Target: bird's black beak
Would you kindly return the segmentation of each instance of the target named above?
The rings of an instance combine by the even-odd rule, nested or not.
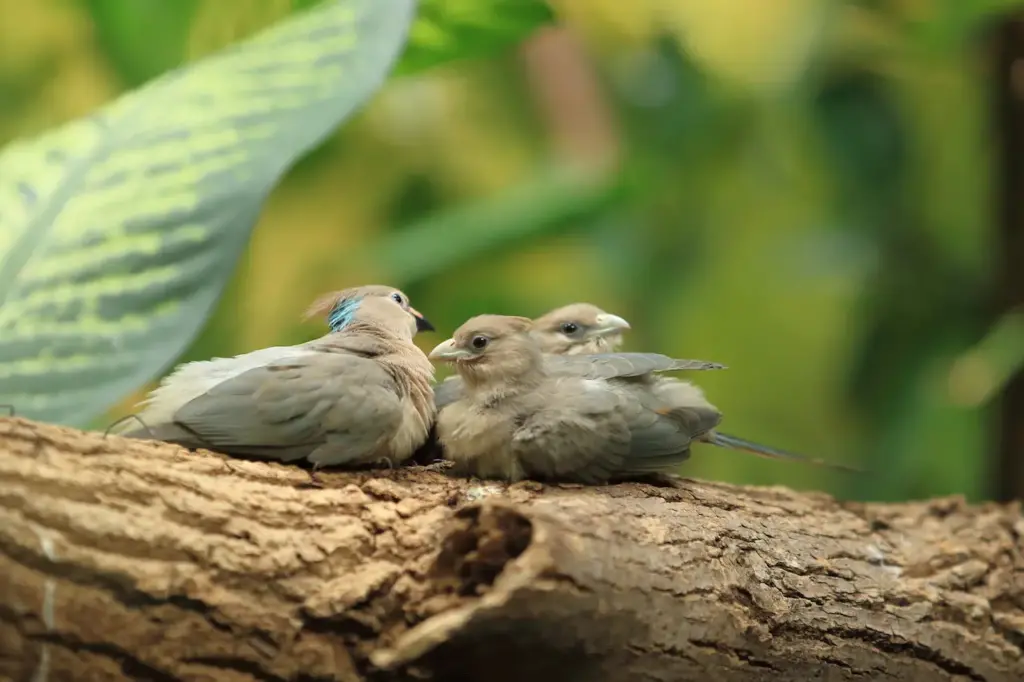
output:
[[[410,306],[408,310],[412,313],[416,320],[416,326],[417,332],[426,331],[435,331],[434,326],[418,311]]]

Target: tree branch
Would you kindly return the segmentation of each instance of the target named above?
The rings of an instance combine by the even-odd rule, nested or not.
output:
[[[1024,522],[1016,505],[968,506],[956,498],[901,505],[841,504],[826,496],[682,480],[673,487],[633,484],[589,488],[463,481],[419,468],[323,475],[326,489],[301,489],[308,476],[295,467],[227,459],[218,455],[4,418],[0,426],[0,678],[19,680],[414,680],[809,680],[1024,680]]]

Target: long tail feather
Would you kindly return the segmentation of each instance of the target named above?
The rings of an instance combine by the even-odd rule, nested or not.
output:
[[[848,465],[811,458],[786,451],[768,447],[760,444],[737,437],[711,430],[705,437],[706,442],[720,447],[743,451],[759,456],[771,459],[801,462],[854,473],[866,473],[862,470]]]

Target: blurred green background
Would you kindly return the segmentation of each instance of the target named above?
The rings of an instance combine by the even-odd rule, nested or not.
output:
[[[852,476],[700,446],[684,472],[695,477],[826,490],[842,497],[891,500],[960,493],[972,499],[1001,495],[993,407],[1024,356],[1021,322],[992,310],[996,225],[990,24],[1017,3],[1006,0],[802,0],[685,2],[598,0],[551,0],[558,24],[540,27],[521,42],[406,76],[400,69],[365,110],[295,168],[266,204],[252,242],[216,312],[181,361],[230,355],[265,346],[301,342],[323,332],[319,322],[300,323],[300,313],[322,291],[373,281],[401,286],[440,331],[418,337],[426,351],[471,315],[487,311],[534,316],[570,301],[587,300],[630,320],[627,348],[724,362],[729,371],[693,375],[724,413],[723,431],[787,449],[864,466],[870,475]],[[0,144],[75,118],[177,65],[194,60],[279,19],[304,2],[288,0],[0,0]],[[112,412],[110,419],[126,414],[148,385]]]

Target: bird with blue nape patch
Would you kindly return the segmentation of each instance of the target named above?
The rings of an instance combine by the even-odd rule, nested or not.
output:
[[[292,462],[305,460],[313,464],[311,479],[319,485],[315,470],[327,466],[362,466],[384,463],[391,467],[404,461],[425,442],[435,416],[432,386],[434,367],[412,340],[418,331],[430,331],[434,328],[399,289],[380,285],[369,285],[332,292],[317,299],[307,310],[306,317],[325,314],[330,330],[326,335],[300,345],[271,347],[231,357],[182,364],[143,400],[144,410],[133,416],[140,426],[113,431],[125,437],[165,441],[195,449],[202,447],[229,455]]]

